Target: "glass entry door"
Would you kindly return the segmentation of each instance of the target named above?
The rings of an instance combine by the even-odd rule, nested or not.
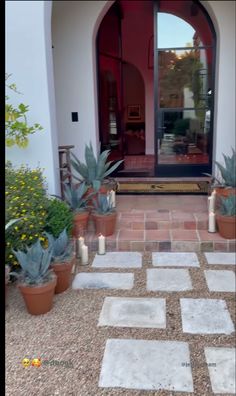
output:
[[[196,2],[190,1],[180,1],[160,1],[156,3],[155,18],[154,50],[155,64],[154,75],[155,93],[155,122],[156,176],[167,176],[171,177],[180,176],[203,176],[203,172],[211,172],[212,160],[214,76],[214,65],[215,43],[213,29],[211,24],[200,5]]]

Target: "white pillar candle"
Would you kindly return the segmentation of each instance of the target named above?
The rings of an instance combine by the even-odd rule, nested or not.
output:
[[[116,207],[116,198],[115,191],[113,190],[110,191],[111,201],[112,207]]]
[[[81,261],[83,265],[89,264],[88,263],[88,246],[87,246],[83,244],[81,248]]]
[[[84,244],[84,236],[83,238],[82,236],[78,238],[78,254],[80,258],[81,256],[81,249]]]
[[[212,196],[208,197],[208,210],[209,214],[210,212],[214,212],[215,210],[215,205],[216,195],[216,191],[214,190],[211,195]]]
[[[99,235],[98,240],[98,254],[102,255],[105,254],[105,237],[103,235]]]
[[[209,214],[208,223],[208,232],[216,232],[216,227],[215,214],[214,212],[210,212]]]

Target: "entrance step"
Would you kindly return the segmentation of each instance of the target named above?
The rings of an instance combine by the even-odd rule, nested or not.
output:
[[[214,233],[208,233],[208,226],[207,196],[186,196],[181,195],[149,196],[139,196],[135,195],[123,196],[116,196],[117,216],[117,221],[115,233],[112,236],[106,237],[106,251],[146,252],[144,251],[170,252],[235,252],[236,248],[236,240],[228,240],[221,237],[218,232]],[[91,219],[88,226],[88,231],[85,236],[85,242],[89,247],[89,251],[94,252],[98,252],[98,238],[95,234],[94,225]]]
[[[208,225],[208,217],[207,213],[190,213],[164,210],[153,212],[143,212],[139,211],[133,212],[119,212],[115,232],[112,236],[106,237],[106,251],[137,251],[141,252],[145,251],[174,252],[234,252],[236,247],[236,240],[228,240],[221,237],[218,232],[214,233],[209,233],[207,229]],[[86,243],[89,247],[89,251],[98,251],[98,239],[95,233],[93,221],[89,220],[88,231],[85,236]]]

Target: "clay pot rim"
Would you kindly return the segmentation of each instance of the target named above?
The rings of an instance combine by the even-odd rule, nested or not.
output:
[[[72,213],[74,213],[74,216],[76,216],[80,214],[87,214],[88,213],[89,215],[89,212],[87,208],[86,209],[80,210],[76,210]]]
[[[231,221],[236,220],[236,215],[223,215],[219,213],[216,214],[216,219],[222,220],[228,222],[233,222]]]
[[[52,272],[50,275],[50,279],[43,283],[37,284],[28,284],[24,282],[21,282],[17,284],[18,288],[22,288],[33,289],[37,289],[42,288],[48,286],[53,283],[57,284],[55,283],[57,282],[57,278],[56,274]]]
[[[71,266],[72,268],[74,261],[72,257],[71,260],[66,261],[62,262],[54,262],[50,264],[52,265],[50,265],[52,269],[58,271],[62,271],[66,269],[70,269]]]
[[[112,216],[117,215],[117,211],[115,211],[108,213],[103,214],[96,212],[98,211],[94,211],[90,214],[95,215],[101,217]]]

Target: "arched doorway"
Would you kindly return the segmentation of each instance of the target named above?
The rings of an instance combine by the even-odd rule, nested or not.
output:
[[[149,169],[143,168],[144,173],[148,176],[168,177],[201,177],[206,172],[210,173],[212,168],[213,134],[215,57],[216,37],[212,22],[200,2],[190,0],[162,1],[136,1],[128,2],[122,0],[115,2],[103,19],[98,32],[98,48],[99,82],[100,93],[99,100],[100,110],[100,139],[103,144],[103,136],[107,136],[103,122],[105,111],[103,100],[103,82],[102,71],[106,69],[112,71],[116,84],[116,98],[112,101],[116,103],[115,113],[116,135],[115,144],[119,158],[125,158],[127,145],[124,144],[127,131],[127,113],[134,108],[138,129],[134,127],[135,133],[144,134],[146,144],[143,150],[136,154],[149,156]],[[124,102],[124,95],[126,88],[124,76],[124,62],[127,58],[133,65],[142,71],[146,95],[145,99],[146,119],[141,121],[142,104],[138,102],[129,104]],[[134,82],[133,91],[137,87]],[[147,165],[147,160],[142,162]]]

